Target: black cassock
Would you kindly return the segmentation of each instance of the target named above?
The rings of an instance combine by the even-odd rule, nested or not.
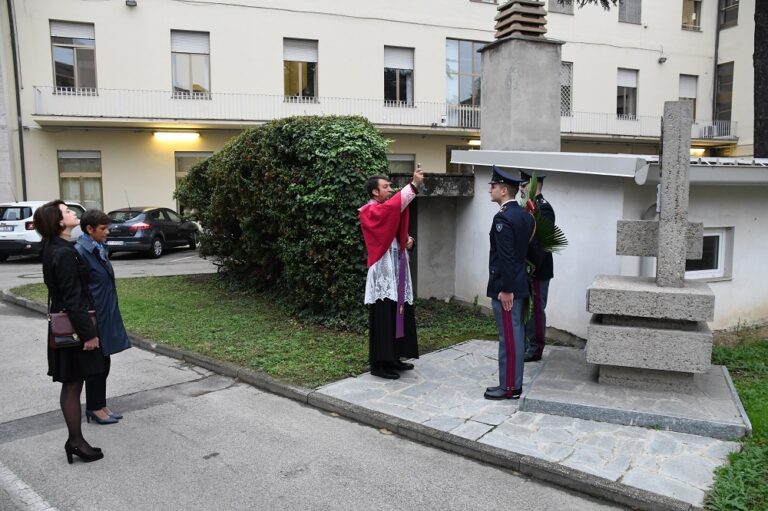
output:
[[[415,320],[413,306],[404,302],[404,338],[395,339],[397,303],[389,299],[382,299],[368,305],[369,311],[369,360],[371,365],[397,361],[401,358],[419,358]]]

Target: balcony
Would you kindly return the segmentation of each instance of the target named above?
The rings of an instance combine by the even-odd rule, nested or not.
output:
[[[190,123],[218,125],[225,124],[254,124],[295,115],[360,115],[380,126],[423,128],[439,128],[478,131],[480,126],[480,107],[457,105],[435,102],[387,102],[381,99],[338,98],[334,97],[301,98],[278,95],[229,93],[211,93],[199,98],[179,97],[170,91],[99,89],[95,93],[81,94],[76,90],[66,91],[56,87],[34,86],[34,114],[38,123],[52,125],[91,124],[158,125],[166,121],[185,121]]]
[[[661,117],[653,116],[618,116],[612,113],[600,113],[572,112],[570,116],[561,115],[561,133],[565,135],[603,136],[649,138],[658,139],[661,135]],[[691,138],[695,140],[732,142],[738,140],[736,129],[738,124],[734,121],[696,121],[692,124],[691,133]]]

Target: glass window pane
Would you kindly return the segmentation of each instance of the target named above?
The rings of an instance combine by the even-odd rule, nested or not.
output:
[[[61,178],[61,199],[65,201],[70,201],[82,203],[80,199],[80,178]]]
[[[713,236],[704,236],[703,241],[703,257],[698,260],[686,260],[686,271],[692,271],[713,270],[718,269],[719,261],[718,262],[719,253],[720,236],[715,235]]]
[[[170,210],[165,210],[165,212],[169,219],[173,222],[180,222],[182,221],[180,217],[174,212]]]
[[[317,93],[317,62],[310,62],[308,63],[302,63],[305,78],[303,83],[302,96],[307,97],[315,97]]]
[[[82,200],[79,202],[87,209],[102,209],[101,184],[101,178],[95,178],[83,177],[82,180],[83,193]]]
[[[459,96],[459,85],[458,74],[454,73],[448,73],[446,80],[446,102],[450,104],[457,104]]]
[[[472,92],[473,96],[473,104],[478,107],[481,103],[481,78],[477,75],[473,80],[473,88]]]
[[[284,96],[298,96],[300,92],[298,62],[288,61],[284,61]]]
[[[448,75],[458,73],[459,71],[458,65],[459,41],[457,40],[447,39],[446,44],[446,72]]]
[[[67,48],[56,46],[53,47],[54,59],[54,66],[56,86],[61,87],[76,87],[74,76],[74,50],[71,48]]]
[[[95,172],[100,173],[101,171],[99,158],[59,158],[59,169],[61,173],[67,173],[78,172],[82,173],[87,172]]]
[[[460,104],[467,105],[472,105],[472,100],[473,78],[471,75],[461,75],[460,77],[459,100]]]
[[[77,54],[77,87],[84,88],[96,88],[95,52],[94,50],[90,49],[79,48],[76,50]]]
[[[480,50],[485,46],[483,43],[475,42],[473,45],[473,58],[474,56],[473,72],[476,74],[481,74],[482,64],[482,55],[479,50]]]
[[[190,54],[172,53],[173,81],[173,88],[174,92],[191,92],[192,89],[190,81]]]
[[[387,101],[397,101],[397,70],[390,68],[384,68],[384,99]]]
[[[409,70],[401,69],[399,72],[400,78],[399,91],[399,95],[398,99],[401,101],[405,101],[409,104],[413,104],[413,71]]]
[[[474,58],[473,51],[473,43],[470,41],[465,41],[461,40],[459,47],[459,70],[461,74],[468,73],[472,73],[473,69],[473,62]]]
[[[191,86],[193,92],[210,92],[209,61],[209,55],[199,54],[190,55],[191,59]]]

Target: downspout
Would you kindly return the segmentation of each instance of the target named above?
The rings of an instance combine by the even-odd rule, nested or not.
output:
[[[712,117],[713,125],[716,125],[716,121],[715,117],[716,113],[717,97],[718,77],[717,72],[718,68],[719,50],[720,20],[719,22],[720,12],[720,6],[723,0],[718,0],[717,5],[718,9],[716,14],[715,21],[716,26],[715,31],[716,36],[715,41],[714,55],[713,78],[713,87],[712,110]]]
[[[15,17],[13,0],[7,0],[12,55],[14,74],[15,95],[17,114],[17,121],[19,144],[19,154],[22,190],[22,200],[27,201],[27,195],[25,157],[22,116],[21,109],[21,98],[20,75],[18,62]]]

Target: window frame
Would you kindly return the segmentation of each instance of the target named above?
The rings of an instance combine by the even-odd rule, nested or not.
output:
[[[307,39],[291,37],[283,37],[283,94],[284,102],[305,103],[319,103],[319,40],[315,39]],[[299,84],[303,83],[304,72],[309,76],[309,64],[314,64],[313,78],[312,83],[313,90],[311,95],[305,95],[301,87],[299,89],[297,94],[287,94],[288,83],[286,79],[286,73],[291,71],[286,66],[288,64],[304,64],[298,66],[298,80]],[[316,58],[314,62],[297,60],[285,60],[286,41],[301,41],[313,43]],[[308,85],[310,80],[307,80]]]
[[[452,38],[446,38],[446,55],[445,53],[446,67],[450,56],[448,54],[449,42],[453,41],[457,43],[456,48],[456,73],[451,73],[446,70],[446,103],[452,105],[477,108],[481,108],[481,97],[482,83],[479,81],[477,87],[475,87],[475,80],[480,80],[482,76],[482,60],[478,59],[480,64],[478,69],[475,69],[475,53],[490,43],[482,41]],[[463,72],[461,65],[461,43],[470,43],[472,46],[472,69],[470,73]],[[472,83],[471,96],[471,104],[467,104],[461,101],[461,80],[462,76],[471,78]],[[455,104],[448,96],[448,85],[450,82],[450,77],[455,74],[458,88]]]
[[[384,102],[385,106],[392,107],[413,107],[415,100],[415,48],[409,47],[398,47],[385,45],[384,50],[385,60],[383,70]],[[386,57],[388,48],[395,50],[410,50],[411,68],[386,67]],[[387,72],[395,71],[395,98],[387,98]],[[400,98],[402,80],[405,80],[405,98]],[[409,100],[408,96],[409,81],[411,96]],[[403,77],[403,75],[407,75],[409,71],[411,75]]]
[[[718,121],[732,121],[733,101],[733,90],[735,70],[735,61],[721,63],[716,66],[715,83],[715,112],[714,110],[713,120]],[[721,94],[726,95],[725,91],[721,92],[721,88],[724,82],[725,83],[729,84],[728,97],[728,108],[724,110],[720,105],[725,105],[725,102],[721,102],[719,98]],[[721,69],[727,69],[726,66],[730,66],[730,74],[721,74]],[[723,111],[727,111],[727,119],[722,117],[721,115]],[[729,76],[731,81],[723,82],[723,78]]]
[[[57,150],[57,166],[59,186],[59,196],[66,202],[76,202],[85,205],[83,198],[85,194],[84,183],[84,179],[98,179],[99,187],[99,196],[98,209],[104,209],[103,179],[102,155],[100,150]],[[62,171],[62,160],[68,158],[62,158],[62,153],[96,153],[98,156],[99,170],[90,172],[84,171]],[[79,188],[79,196],[77,199],[65,198],[63,192],[64,188],[63,183],[63,179],[78,179]]]
[[[187,176],[189,172],[188,170],[180,170],[179,159],[187,157],[192,158],[199,157],[196,162],[192,164],[193,166],[204,159],[208,158],[215,153],[212,151],[174,151],[174,158],[175,184],[175,190],[178,190],[179,180]],[[183,217],[185,216],[182,210],[180,201],[176,197],[176,211]]]
[[[638,108],[639,84],[639,69],[621,68],[617,68],[617,73],[622,70],[634,72],[635,80],[635,86],[633,87],[619,85],[617,77],[617,94],[616,117],[619,120],[629,120],[633,121],[637,120],[638,116],[637,112]],[[624,97],[622,108],[626,113],[619,113],[619,103],[618,101],[620,97]],[[626,114],[629,104],[626,98],[631,98],[632,112]],[[632,95],[629,91],[633,91]]]
[[[727,280],[731,278],[731,263],[733,247],[733,227],[719,227],[717,228],[705,228],[703,237],[718,237],[717,258],[717,263],[715,267],[702,270],[686,270],[685,275],[685,279],[702,280]]]
[[[642,0],[623,0],[619,2],[618,17],[618,21],[621,23],[626,23],[638,25],[642,25]],[[630,10],[629,4],[637,4],[637,20],[629,19],[630,15],[635,13]]]
[[[683,11],[682,9],[683,18],[681,21],[681,29],[686,31],[701,32],[701,23],[700,21],[702,4],[702,0],[683,0]],[[685,10],[685,6],[687,2],[691,2],[693,5],[692,13],[695,15],[695,19],[693,24],[686,22],[688,21],[684,18]]]
[[[171,37],[173,41],[173,32],[182,33],[188,33],[205,34],[208,40],[208,53],[176,51],[171,46],[171,77],[172,81],[171,86],[173,99],[205,100],[211,100],[212,88],[211,58],[210,49],[210,32],[201,31],[183,30],[171,29]],[[207,75],[208,91],[179,91],[175,90],[174,78],[177,74],[176,67],[176,56],[186,56],[190,59],[188,63],[190,88],[194,86],[192,58],[193,55],[201,55],[207,58],[205,69]]]
[[[560,113],[561,117],[573,117],[573,62],[561,61],[560,72]],[[564,108],[564,95],[563,91],[566,86],[568,89],[568,99],[567,112]],[[569,69],[568,75],[569,79],[569,83],[565,84],[563,82],[563,71],[564,67]]]
[[[401,172],[395,172],[392,168],[390,164],[393,162],[411,162],[411,169],[406,173],[411,174],[415,171],[416,165],[416,153],[387,153],[388,171],[391,174],[401,174]]]
[[[723,29],[738,25],[739,0],[720,0],[718,7],[718,29]],[[728,16],[735,11],[735,15]]]
[[[96,39],[82,38],[66,38],[59,36],[55,36],[49,33],[51,49],[52,68],[54,89],[54,94],[89,96],[96,96],[98,89],[98,79],[96,49]],[[76,84],[72,87],[58,85],[57,80],[55,47],[71,49],[73,62],[73,79]],[[78,77],[79,73],[78,68],[78,50],[90,50],[93,54],[94,78],[94,82],[93,86],[82,86]],[[95,26],[93,23],[81,22],[60,22],[81,25],[90,25],[94,27],[95,34]],[[82,41],[92,41],[92,45],[80,44],[74,42],[79,40]],[[72,43],[66,43],[58,41],[54,41],[54,39],[71,39]],[[50,23],[57,20],[49,20]]]

